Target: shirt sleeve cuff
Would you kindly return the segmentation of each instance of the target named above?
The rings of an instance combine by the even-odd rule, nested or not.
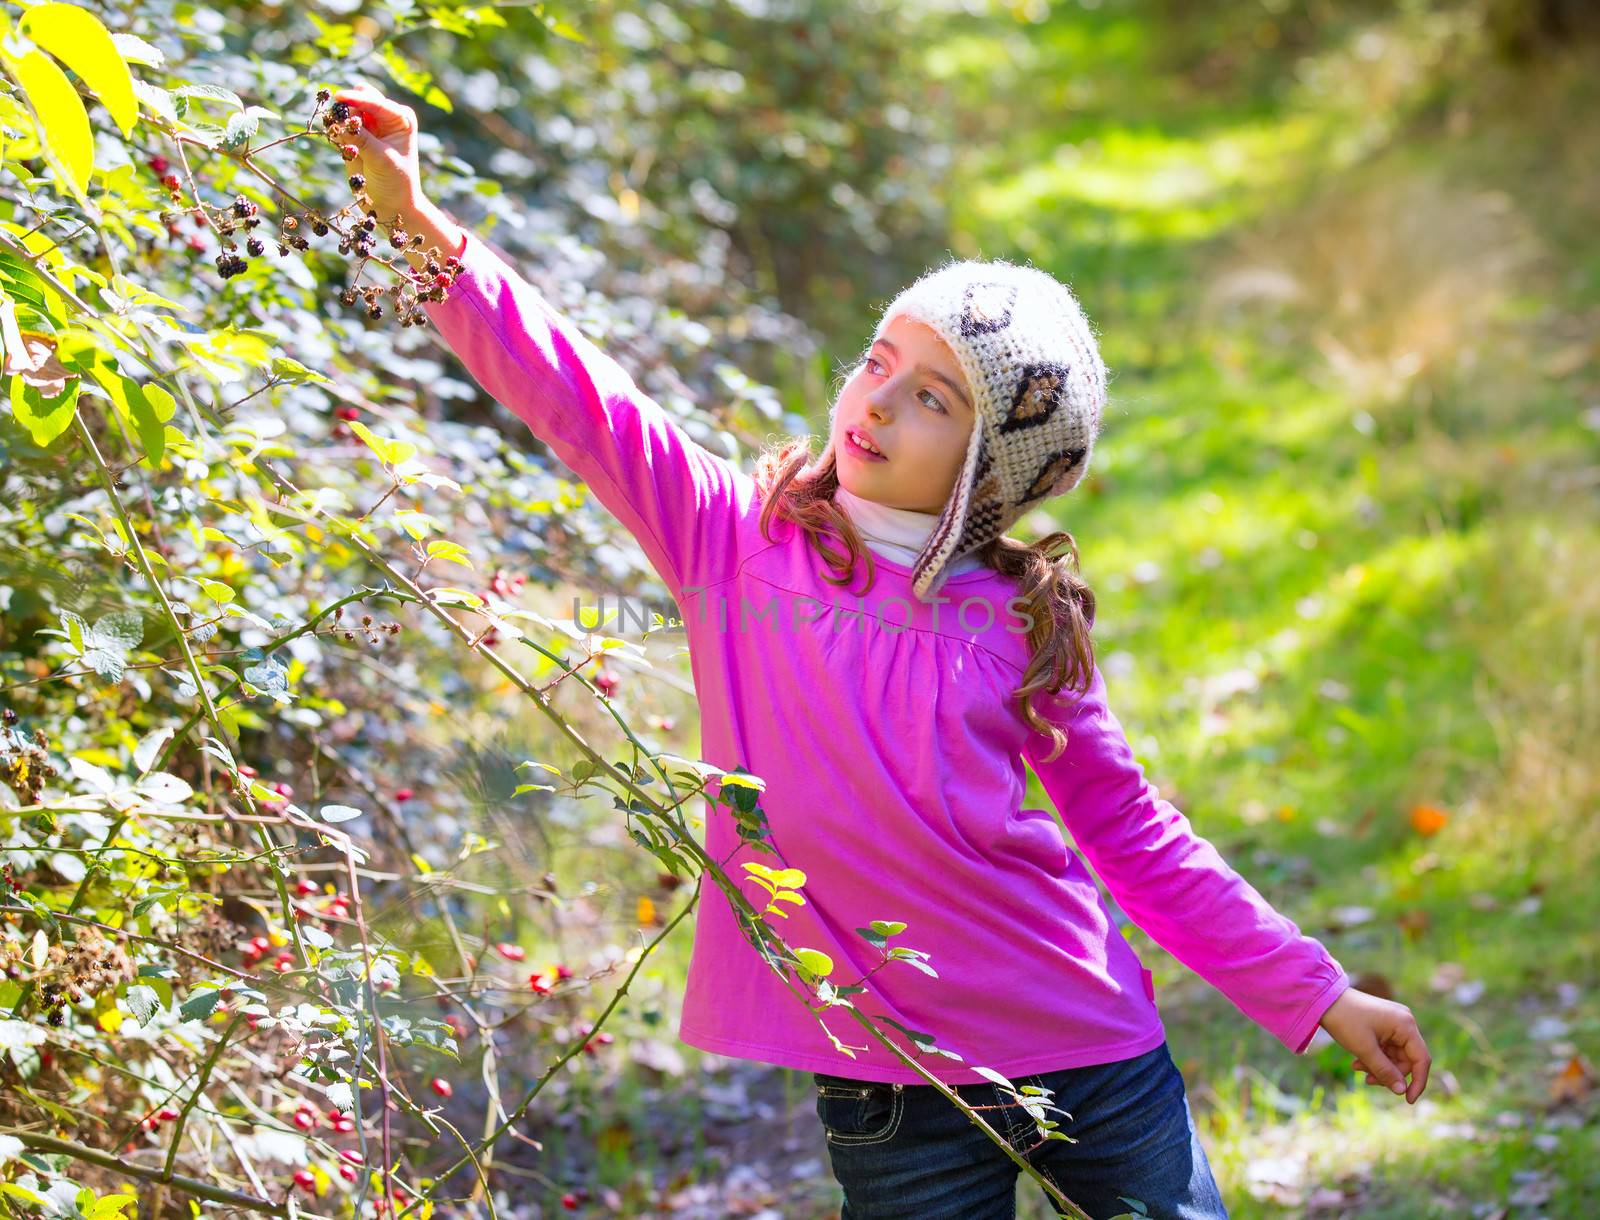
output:
[[[1338,975],[1313,997],[1282,1041],[1296,1055],[1304,1053],[1320,1025],[1321,1017],[1340,995],[1352,986],[1352,982],[1347,972],[1340,968]]]

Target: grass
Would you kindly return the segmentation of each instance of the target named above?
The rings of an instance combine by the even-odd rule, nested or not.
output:
[[[1597,773],[1589,758],[1600,698],[1596,432],[1579,421],[1596,390],[1592,332],[1600,243],[1570,217],[1597,201],[1571,117],[1594,112],[1593,48],[1543,65],[1537,87],[1547,110],[1518,105],[1523,76],[1464,61],[1454,74],[1436,69],[1439,41],[1462,32],[1445,12],[1355,27],[1309,56],[1322,90],[1213,91],[1203,115],[1174,120],[1182,82],[1107,85],[1099,103],[1087,102],[1063,128],[1020,112],[989,125],[1015,133],[974,160],[982,185],[959,199],[960,246],[985,256],[1030,257],[1074,284],[1102,333],[1114,402],[1087,493],[1051,510],[1078,539],[1100,602],[1098,645],[1117,710],[1155,784],[1281,909],[1323,940],[1367,989],[1391,993],[1416,1012],[1436,1060],[1430,1092],[1417,1108],[1352,1083],[1338,1047],[1295,1058],[1140,933],[1128,931],[1154,971],[1175,1057],[1232,1214],[1489,1215],[1499,1206],[1584,1217],[1600,1204],[1595,1104],[1554,1105],[1551,1094],[1560,1068],[1597,1057]],[[1080,97],[1100,97],[1081,27],[1043,38],[1029,73],[1078,73]],[[974,106],[1007,96],[969,36],[949,69]],[[1105,19],[1124,56],[1113,69],[1150,71],[1127,42],[1126,4]],[[1408,811],[1423,802],[1446,811],[1429,837],[1412,828]],[[1367,907],[1371,917],[1345,928],[1339,908]],[[1069,138],[1077,151],[1041,156],[1051,138]]]
[[[1590,1216],[1600,1210],[1600,1138],[1593,1089],[1558,1105],[1563,1068],[1600,1062],[1600,892],[1592,883],[1600,853],[1600,632],[1600,380],[1594,336],[1600,316],[1600,123],[1594,120],[1600,49],[1578,46],[1527,69],[1497,67],[1476,42],[1471,8],[1450,4],[1346,5],[1314,27],[1295,5],[1225,6],[1232,33],[1172,24],[1154,0],[1105,0],[1026,26],[954,18],[922,61],[946,80],[967,153],[951,175],[952,248],[963,255],[1035,260],[1073,285],[1100,331],[1114,395],[1090,480],[1027,530],[1072,529],[1101,604],[1096,644],[1116,709],[1153,781],[1261,892],[1329,947],[1366,989],[1389,993],[1414,1008],[1436,1061],[1431,1086],[1418,1107],[1355,1084],[1336,1045],[1295,1057],[1135,929],[1205,1143],[1233,1216]],[[683,1077],[625,1066],[606,1091],[576,1071],[567,1122],[547,1131],[552,1155],[615,1187],[672,1173],[680,1186],[726,1171],[703,1137],[703,1056],[671,1035],[691,942],[668,940],[632,992],[617,1036],[670,1043],[684,1059]],[[534,962],[587,942],[577,924],[626,929],[652,875],[633,844],[576,812],[540,819],[540,856],[584,891],[546,925],[520,930]],[[678,722],[654,735],[663,748],[692,753],[694,704],[685,690],[650,705]],[[491,812],[510,789],[510,748],[485,813],[510,844],[527,831]],[[774,1070],[780,1111],[810,1105],[798,1075]],[[507,743],[544,737],[537,716],[500,713]],[[1410,815],[1422,803],[1445,812],[1442,827],[1422,835]],[[648,649],[662,671],[681,672],[671,636]],[[608,721],[580,708],[579,729],[610,741]],[[1019,1216],[1046,1217],[1043,1201],[1024,1190]],[[570,612],[561,593],[541,609]]]

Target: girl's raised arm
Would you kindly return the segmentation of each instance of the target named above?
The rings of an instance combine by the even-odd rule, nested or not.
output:
[[[607,355],[577,330],[545,297],[475,235],[457,226],[426,198],[420,180],[417,113],[362,81],[318,98],[333,102],[325,119],[331,133],[354,149],[350,187],[380,221],[387,217],[442,252],[459,248],[460,271],[441,301],[423,300],[427,315],[482,387],[516,414],[591,488],[598,499],[631,531],[680,604],[687,586],[712,584],[735,558],[736,522],[755,508],[755,481],[698,444]],[[426,266],[427,254],[408,245],[404,255],[414,268]]]
[[[1090,690],[1074,705],[1075,691],[1034,696],[1039,712],[1065,729],[1069,744],[1055,761],[1043,762],[1053,743],[1043,732],[1032,733],[1023,754],[1057,807],[1075,842],[1133,922],[1298,1055],[1305,1050],[1327,1008],[1351,985],[1347,973],[1318,941],[1304,934],[1221,859],[1213,845],[1193,832],[1186,817],[1149,785],[1120,724],[1107,705],[1103,676],[1096,664]]]
[[[757,511],[754,479],[694,441],[634,379],[476,235],[466,230],[460,272],[443,301],[425,301],[424,306],[435,327],[482,387],[517,415],[591,488],[597,499],[629,529],[680,603],[686,586],[709,586],[732,569],[737,521]]]

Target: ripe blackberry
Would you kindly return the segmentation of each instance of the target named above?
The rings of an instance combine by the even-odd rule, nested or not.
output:
[[[341,304],[350,307],[355,305],[357,297],[355,290],[351,288],[346,288],[341,292],[340,297]]]
[[[368,317],[375,320],[381,318],[383,311],[380,305],[373,303],[368,310]]]
[[[348,103],[341,100],[333,104],[328,114],[333,122],[343,123],[351,117],[351,109]]]
[[[314,221],[312,226],[314,234],[318,236],[323,236],[327,234],[329,230],[328,225],[319,219]]]
[[[400,249],[408,244],[408,239],[407,234],[400,230],[393,230],[390,235],[389,241],[392,248]]]
[[[235,198],[232,204],[232,209],[234,216],[240,219],[246,218],[249,214],[249,200],[242,194],[238,194]]]
[[[251,237],[247,243],[247,249],[250,255],[255,256],[259,256],[263,254],[265,246],[262,240],[258,237]]]
[[[365,183],[364,175],[360,174],[354,174],[349,176],[348,183],[352,191],[360,191],[364,189]]]

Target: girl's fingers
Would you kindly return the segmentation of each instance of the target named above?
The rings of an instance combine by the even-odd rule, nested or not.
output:
[[[409,131],[414,125],[414,114],[410,109],[395,102],[368,85],[361,84],[333,91],[332,100],[346,102],[362,119],[362,127],[383,139]]]
[[[1406,1083],[1402,1072],[1388,1058],[1375,1037],[1370,1040],[1370,1044],[1361,1048],[1360,1057],[1368,1072],[1376,1076],[1379,1082],[1399,1095],[1406,1091]]]

